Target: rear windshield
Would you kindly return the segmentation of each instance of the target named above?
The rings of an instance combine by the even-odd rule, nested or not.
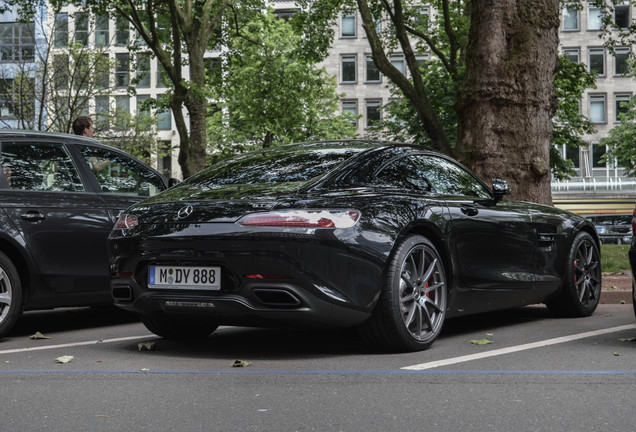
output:
[[[347,145],[339,144],[328,145],[322,144],[284,146],[265,151],[255,152],[235,157],[218,163],[197,174],[186,181],[190,184],[195,183],[205,185],[273,184],[292,182],[303,182],[326,174],[346,160],[370,146],[362,144]]]

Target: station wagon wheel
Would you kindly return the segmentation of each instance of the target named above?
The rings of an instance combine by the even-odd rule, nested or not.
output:
[[[193,339],[206,337],[212,333],[218,328],[218,324],[208,321],[189,319],[176,319],[168,316],[159,318],[143,316],[141,319],[146,328],[156,335],[169,339],[175,339],[180,340]]]
[[[600,255],[598,247],[591,235],[585,232],[581,232],[577,235],[572,244],[564,273],[565,277],[560,293],[555,297],[545,302],[551,312],[561,316],[574,317],[582,317],[591,315],[598,305],[600,298],[602,281]]]
[[[446,276],[442,260],[434,245],[427,238],[417,235],[412,235],[405,239],[398,247],[388,267],[384,288],[372,317],[360,326],[361,333],[364,339],[382,347],[398,351],[416,351],[428,348],[439,335],[446,315],[447,291]]]
[[[5,336],[11,330],[21,313],[22,309],[22,291],[21,284],[18,273],[12,262],[5,254],[0,252],[0,337]]]

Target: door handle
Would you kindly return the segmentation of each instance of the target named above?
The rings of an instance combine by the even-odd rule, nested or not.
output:
[[[30,211],[26,213],[21,215],[21,218],[26,221],[31,222],[39,222],[46,219],[46,216],[41,214],[37,211]]]
[[[477,208],[471,205],[462,205],[460,209],[461,209],[462,213],[463,213],[468,216],[476,216],[479,212]]]

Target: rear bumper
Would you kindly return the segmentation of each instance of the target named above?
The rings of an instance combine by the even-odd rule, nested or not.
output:
[[[260,325],[282,323],[288,325],[311,326],[331,325],[340,326],[352,326],[365,321],[370,315],[370,311],[364,311],[342,302],[334,302],[314,295],[297,285],[287,282],[262,282],[246,283],[235,293],[159,290],[142,289],[131,278],[113,278],[111,282],[113,296],[118,307],[141,315],[157,318],[168,316],[175,317],[196,315],[202,318],[213,320],[221,325]]]

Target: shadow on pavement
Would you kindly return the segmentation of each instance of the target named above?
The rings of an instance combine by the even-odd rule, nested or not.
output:
[[[113,306],[105,307],[66,308],[42,311],[33,311],[25,312],[8,335],[12,337],[29,336],[38,331],[42,333],[48,333],[96,328],[138,322],[140,321],[136,316]]]
[[[381,354],[394,355],[403,353],[384,352],[363,343],[354,328],[334,329],[251,328],[245,327],[221,327],[208,337],[191,340],[183,340],[155,339],[156,355],[169,357],[226,359],[230,360],[243,358],[277,360],[309,357],[316,358],[347,355],[374,355]],[[530,321],[550,318],[545,307],[528,307],[519,309],[451,319],[446,322],[440,338],[473,333],[477,330],[485,330],[496,327],[520,325]],[[122,349],[129,351],[138,351],[138,341],[122,344]]]

